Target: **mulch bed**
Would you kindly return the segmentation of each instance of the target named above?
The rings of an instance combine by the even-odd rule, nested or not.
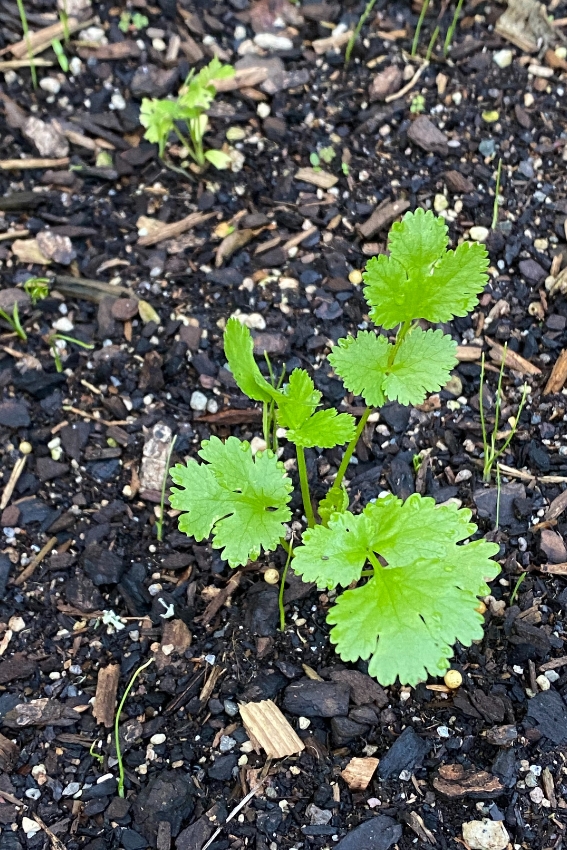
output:
[[[567,654],[565,647],[567,485],[566,394],[567,302],[560,272],[567,264],[566,64],[560,33],[530,54],[502,38],[494,28],[503,6],[466,1],[447,61],[440,40],[411,90],[391,100],[421,66],[408,57],[418,13],[406,2],[377,3],[345,71],[343,33],[354,26],[365,4],[327,2],[288,6],[282,0],[134,3],[150,26],[124,33],[118,26],[123,7],[68,2],[93,29],[70,35],[71,74],[61,73],[49,48],[34,92],[28,68],[6,69],[0,91],[1,162],[44,157],[51,165],[0,170],[0,306],[10,312],[17,295],[27,342],[2,327],[0,352],[3,545],[0,555],[0,850],[24,848],[202,850],[220,825],[210,850],[455,848],[467,821],[503,822],[512,845],[560,850],[566,826]],[[476,312],[445,327],[461,346],[452,383],[417,410],[389,403],[366,429],[349,476],[352,505],[361,506],[385,489],[404,497],[416,491],[471,508],[482,531],[501,544],[502,575],[492,584],[484,641],[455,651],[454,667],[463,673],[462,688],[450,692],[440,681],[382,690],[364,668],[342,665],[328,643],[327,596],[291,577],[286,590],[287,630],[279,632],[277,589],[262,580],[266,567],[284,567],[279,554],[232,574],[214,550],[177,532],[175,516],[166,514],[163,543],[156,535],[160,461],[176,434],[172,463],[196,454],[201,440],[213,435],[253,440],[261,436],[261,412],[241,396],[227,368],[221,344],[224,321],[237,312],[253,330],[261,369],[265,350],[277,369],[308,368],[326,403],[359,414],[361,401],[345,394],[325,358],[331,343],[367,322],[358,273],[369,257],[385,250],[388,228],[401,212],[421,206],[446,214],[453,245],[470,233],[488,244],[492,276]],[[193,64],[214,53],[261,80],[219,94],[211,111],[210,147],[233,146],[236,170],[181,174],[165,167],[139,127],[140,98],[176,93]],[[531,390],[515,436],[505,455],[498,516],[496,487],[481,483],[480,351],[488,363],[484,400],[490,424],[504,343],[508,346],[501,428],[516,414],[525,381]],[[271,762],[249,742],[237,705],[266,699],[276,702],[306,747],[300,754]],[[137,667],[155,657],[134,685],[120,718],[127,798],[119,798],[112,725],[116,703]],[[313,491],[319,497],[338,468],[341,451],[306,452]],[[22,32],[15,3],[1,2],[0,60],[9,61]],[[353,758],[380,760],[366,790],[350,787],[341,774]],[[50,295],[33,306],[20,287],[32,275],[51,279]],[[51,4],[36,2],[26,11],[34,31],[58,22]],[[88,350],[68,341],[57,373],[48,335],[55,330],[94,346]],[[492,231],[496,167],[503,159],[499,226]],[[419,40],[422,57],[437,20],[433,3]],[[336,156],[313,170],[310,155],[332,147]],[[557,20],[567,17],[567,3],[552,1],[548,10]],[[229,813],[254,789],[240,811],[224,825]],[[290,446],[281,457],[295,475]],[[298,499],[292,503],[300,530],[302,510]],[[441,19],[442,40],[454,7]]]

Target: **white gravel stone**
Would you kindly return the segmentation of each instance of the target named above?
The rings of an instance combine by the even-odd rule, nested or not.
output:
[[[260,47],[267,50],[284,51],[290,51],[293,47],[293,42],[289,38],[268,33],[257,33],[254,38],[254,43]]]
[[[503,69],[510,66],[513,60],[513,54],[512,50],[507,49],[503,49],[496,52],[493,56],[493,60],[499,67]]]
[[[80,59],[80,58],[75,56],[71,59],[69,63],[70,72],[74,77],[81,73],[83,68],[83,64]]]
[[[257,107],[257,113],[259,117],[263,119],[267,118],[270,114],[271,110],[269,105],[264,102],[260,102]]]
[[[481,242],[485,242],[489,234],[488,228],[481,226],[473,226],[470,230],[470,238],[474,241]]]
[[[68,797],[73,796],[78,793],[81,787],[80,782],[72,781],[66,785],[62,792],[62,797]]]
[[[467,845],[473,850],[505,850],[509,841],[509,837],[506,829],[501,821],[491,821],[486,819],[482,821],[471,821],[462,825],[463,838]]]
[[[26,816],[23,816],[22,821],[22,828],[27,837],[31,837],[41,830],[39,825],[36,821],[31,819]]]
[[[150,743],[153,745],[159,745],[163,744],[166,740],[166,735],[163,733],[157,733],[150,737]]]
[[[257,313],[253,313],[249,314],[241,314],[237,317],[240,322],[247,327],[252,330],[264,330],[266,327],[266,323],[264,318],[261,314]]]
[[[545,797],[542,789],[538,786],[533,789],[529,794],[531,800],[536,804],[541,805]]]
[[[119,93],[114,93],[111,98],[111,106],[114,110],[118,110],[118,111],[126,109],[126,102],[123,96]]]
[[[45,77],[40,80],[39,85],[43,90],[51,94],[55,95],[59,93],[61,85],[57,79],[50,77]]]
[[[53,322],[53,328],[58,331],[62,333],[69,333],[73,330],[74,326],[68,317],[62,317]]]
[[[204,411],[207,407],[208,400],[205,394],[199,391],[194,391],[191,396],[190,402],[190,406],[192,410],[199,411]]]

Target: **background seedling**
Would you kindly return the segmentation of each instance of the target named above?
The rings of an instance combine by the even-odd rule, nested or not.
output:
[[[410,112],[414,114],[419,114],[425,110],[425,99],[423,95],[418,94],[413,97],[410,107]]]
[[[29,36],[29,31],[26,13],[23,0],[16,0],[24,37],[27,47],[27,54],[30,64],[31,77],[34,89],[37,88],[37,72],[33,57],[33,52]]]
[[[63,367],[58,346],[57,345],[57,341],[69,342],[77,345],[85,349],[92,350],[95,346],[64,334],[58,333],[49,334],[49,344],[55,364],[57,373],[61,373],[63,371]]]
[[[463,0],[458,0],[452,20],[445,37],[444,46],[444,55],[447,56],[450,49],[463,3]]]
[[[60,40],[54,39],[51,43],[52,48],[58,60],[60,66],[63,72],[67,73],[69,69],[69,62],[66,55],[62,44]]]
[[[37,302],[48,297],[49,293],[49,279],[47,278],[33,277],[35,278],[30,278],[23,284],[23,288],[30,298],[33,306],[37,305]]]
[[[233,76],[235,70],[229,65],[222,65],[218,58],[214,57],[209,64],[197,74],[192,71],[175,100],[163,99],[142,99],[140,122],[147,129],[143,136],[149,141],[158,144],[160,157],[163,157],[170,132],[175,132],[189,156],[201,169],[209,162],[219,169],[227,168],[230,164],[230,158],[226,153],[216,150],[203,150],[203,138],[208,128],[208,118],[206,114],[214,99],[216,92],[213,81]],[[186,134],[181,131],[178,124],[185,124]]]
[[[123,33],[127,33],[131,29],[137,31],[145,29],[149,24],[149,19],[143,14],[137,12],[131,13],[127,11],[122,11],[118,25],[118,27]]]
[[[513,421],[512,428],[500,449],[495,448],[498,438],[498,429],[500,421],[500,414],[502,399],[502,383],[506,359],[507,345],[505,345],[498,380],[495,403],[494,425],[489,439],[486,424],[486,419],[484,405],[485,361],[483,353],[481,361],[480,392],[479,397],[479,406],[482,434],[484,455],[483,464],[483,481],[490,482],[492,468],[495,462],[503,455],[517,431],[522,411],[527,399],[530,389],[526,383],[523,387],[517,414]]]
[[[398,679],[408,685],[447,671],[452,643],[469,644],[483,635],[477,597],[488,594],[487,580],[500,570],[491,558],[500,548],[482,539],[460,546],[476,532],[469,510],[436,505],[433,499],[414,494],[404,503],[391,494],[367,505],[359,515],[351,514],[344,480],[352,455],[373,410],[391,400],[407,406],[421,404],[427,394],[445,386],[456,363],[455,342],[440,330],[423,330],[421,323],[441,324],[472,311],[487,280],[488,259],[484,246],[466,242],[449,252],[445,220],[419,209],[391,227],[388,253],[370,259],[363,276],[370,320],[387,331],[396,331],[392,338],[367,329],[339,341],[327,359],[348,391],[363,398],[367,406],[357,425],[351,415],[331,409],[317,410],[322,397],[306,370],[297,367],[280,388],[263,377],[254,358],[251,332],[234,317],[227,322],[224,339],[226,358],[237,385],[251,399],[273,407],[277,423],[294,447],[306,526],[300,545],[292,549],[285,541],[293,483],[274,451],[253,453],[249,444],[231,436],[223,443],[217,436],[203,442],[198,453],[203,463],[191,460],[170,470],[176,488],[171,489],[170,504],[180,512],[179,529],[200,541],[212,535],[212,545],[232,567],[243,566],[283,544],[296,574],[322,589],[345,589],[329,612],[330,637],[343,661],[367,660],[369,673],[386,685]],[[316,523],[305,460],[305,448],[331,448],[347,444],[333,485],[318,506],[320,523]]]
[[[360,17],[356,27],[350,38],[345,51],[345,60],[344,64],[345,68],[348,66],[354,46],[357,41],[363,26],[371,12],[375,4],[376,0],[369,0],[363,12]]]
[[[412,57],[416,56],[422,25],[429,6],[430,0],[424,0],[418,20],[412,43],[411,54]]]
[[[436,42],[439,35],[440,30],[439,26],[436,26],[432,35],[430,39],[426,53],[425,62],[427,64],[430,62],[431,56]]]
[[[26,341],[27,339],[27,335],[21,324],[18,305],[16,301],[13,308],[13,311],[11,316],[6,312],[0,308],[0,317],[6,321],[12,330],[21,340]]]
[[[493,205],[493,213],[491,225],[492,230],[496,229],[498,222],[498,214],[500,193],[501,171],[502,164],[502,160],[500,157],[498,164],[495,191],[495,195]]]
[[[119,725],[121,714],[127,698],[138,676],[152,663],[154,659],[150,658],[134,672],[119,703],[115,717],[114,732],[116,755],[119,773],[118,786],[118,793],[119,797],[124,798],[125,794],[124,789],[124,781],[125,775],[120,744]]]
[[[168,451],[166,459],[164,475],[162,484],[160,504],[159,517],[156,521],[157,538],[160,543],[163,538],[163,530],[165,507],[165,500],[167,481],[169,474],[169,466],[177,437],[176,434],[171,441]]]
[[[512,606],[517,596],[522,583],[527,576],[527,572],[523,572],[518,578],[516,582],[511,595],[510,594],[509,606]]]

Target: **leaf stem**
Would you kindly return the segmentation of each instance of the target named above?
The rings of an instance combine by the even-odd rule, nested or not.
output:
[[[373,408],[367,407],[360,419],[354,436],[347,446],[334,482],[331,489],[334,490],[340,490],[341,485],[347,470],[350,461],[370,415],[373,411]]]
[[[314,527],[315,523],[309,488],[307,472],[304,449],[302,446],[296,446],[296,451],[301,491],[305,515],[308,523],[309,528]]]
[[[288,553],[282,576],[279,590],[278,601],[280,617],[280,629],[283,633],[285,629],[285,618],[284,601],[285,583],[289,566],[293,555],[293,538],[287,551]]]
[[[120,746],[119,731],[119,726],[120,716],[126,700],[137,678],[143,670],[149,666],[154,661],[153,656],[135,671],[128,684],[117,709],[115,717],[114,729],[116,756],[118,764],[119,773],[118,792],[119,797],[124,798],[124,780],[125,774]]]

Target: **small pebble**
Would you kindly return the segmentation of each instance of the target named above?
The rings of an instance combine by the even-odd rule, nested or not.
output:
[[[544,792],[539,786],[534,788],[529,794],[530,798],[535,804],[539,805],[543,802],[544,798]]]
[[[452,669],[448,670],[444,677],[445,685],[451,689],[455,689],[461,686],[462,682],[462,674],[457,670]]]
[[[257,313],[252,313],[248,315],[246,314],[241,314],[237,317],[240,322],[247,327],[252,330],[264,330],[266,327],[266,322],[264,318],[261,314]]]
[[[26,816],[23,816],[21,825],[23,830],[27,837],[31,837],[40,831],[40,826],[36,821],[31,819]]]
[[[542,691],[546,691],[550,689],[551,685],[549,678],[545,675],[541,675],[536,678],[537,684]]]
[[[439,737],[444,738],[449,738],[450,736],[450,731],[448,727],[443,725],[444,726],[439,726],[437,729],[437,733]]]
[[[238,705],[234,702],[227,699],[223,703],[225,713],[229,716],[233,717],[237,715],[239,710]]]
[[[35,788],[30,788],[25,791],[25,796],[30,799],[36,800],[40,799],[41,795],[41,791],[39,789]]]
[[[70,73],[74,76],[76,76],[82,72],[83,65],[79,57],[74,56],[70,61],[69,64]]]
[[[360,285],[363,279],[361,270],[354,270],[349,273],[348,280],[354,285]]]
[[[32,453],[33,452],[33,448],[31,444],[27,441],[22,441],[19,446],[19,450],[23,455],[27,455]]]
[[[236,740],[231,737],[226,735],[222,735],[220,741],[219,745],[219,749],[221,753],[227,753],[231,751],[236,745]]]
[[[20,632],[26,628],[25,622],[22,617],[15,615],[10,618],[8,623],[8,627],[12,632],[16,633]]]
[[[254,43],[258,46],[266,50],[285,51],[289,51],[293,49],[293,42],[289,38],[268,33],[257,33],[254,38]]]
[[[507,49],[503,49],[496,52],[493,56],[493,60],[499,67],[503,69],[510,66],[513,60],[513,54],[512,50]]]
[[[267,448],[267,443],[262,437],[254,436],[250,442],[251,450],[253,455],[260,451],[264,452]]]
[[[123,96],[119,93],[114,93],[111,98],[111,108],[118,110],[122,110],[126,109],[126,102]]]
[[[489,234],[488,228],[481,226],[473,226],[470,230],[470,238],[474,241],[481,242],[485,242]]]
[[[311,721],[307,718],[302,716],[303,717],[299,717],[298,724],[300,729],[304,731],[308,729],[310,725]]]
[[[208,401],[207,397],[200,391],[194,391],[191,396],[190,402],[190,406],[192,410],[199,411],[203,411],[206,409]]]
[[[58,80],[54,78],[50,77],[45,77],[40,80],[39,85],[43,90],[51,94],[55,95],[59,93],[61,86]]]
[[[448,208],[449,203],[446,197],[442,194],[436,194],[434,200],[434,208],[437,213],[440,213]]]
[[[80,782],[72,781],[66,785],[62,792],[62,797],[69,797],[73,796],[79,792],[81,787]]]
[[[560,677],[560,675],[554,670],[547,670],[544,675],[550,683],[553,683],[557,681]]]
[[[266,118],[270,115],[271,111],[270,107],[266,102],[262,102],[258,104],[257,111],[258,116],[262,119]]]
[[[277,569],[273,568],[268,568],[264,574],[264,578],[265,582],[271,585],[277,585],[279,581],[279,573]]]
[[[166,739],[166,735],[163,733],[157,733],[150,737],[150,743],[155,746],[165,743]]]

